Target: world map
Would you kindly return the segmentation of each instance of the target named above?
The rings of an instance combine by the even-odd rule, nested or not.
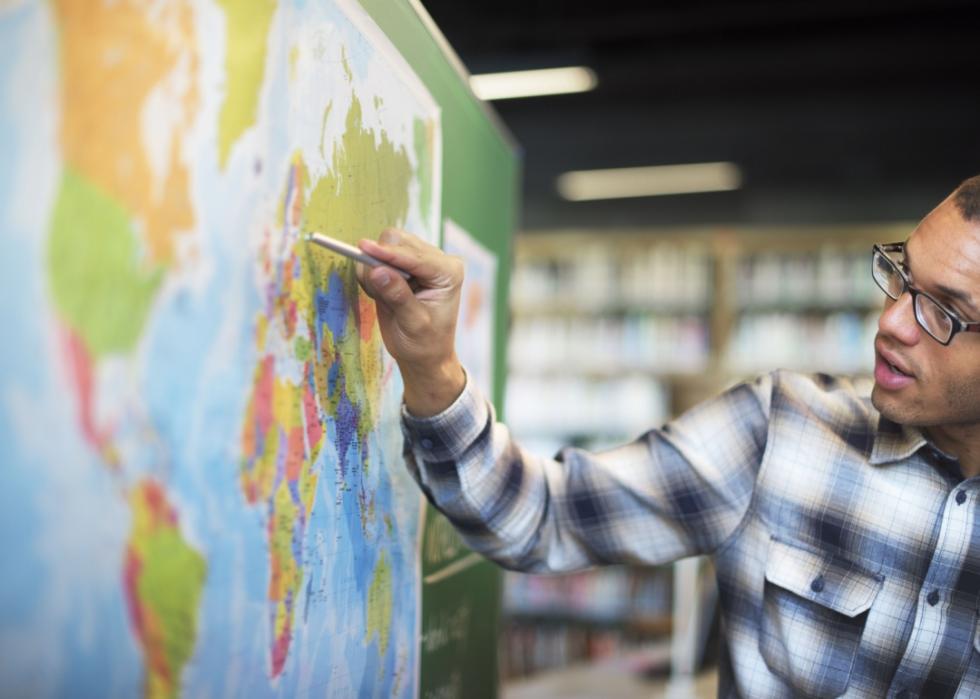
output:
[[[0,3],[0,317],[5,340],[0,351],[2,573],[0,689],[4,696],[412,696],[418,691],[421,497],[401,462],[400,379],[382,345],[373,303],[357,286],[352,262],[305,243],[304,234],[316,230],[352,243],[394,225],[438,241],[441,131],[438,105],[364,9],[353,2],[57,0]]]

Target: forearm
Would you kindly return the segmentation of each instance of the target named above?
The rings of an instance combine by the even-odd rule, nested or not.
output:
[[[504,425],[495,421],[492,408],[471,384],[443,413],[422,419],[403,414],[406,460],[410,471],[436,507],[449,517],[470,546],[506,567],[530,572],[571,570],[602,563],[658,564],[710,551],[729,536],[745,514],[766,440],[767,404],[759,395],[768,392],[768,382],[737,387],[662,430],[654,430],[624,446],[597,455],[578,449],[565,449],[557,460],[536,457],[519,448]]]
[[[399,365],[404,384],[404,404],[412,417],[423,418],[434,416],[446,410],[460,396],[466,384],[466,374],[457,358],[454,354],[451,358],[431,366],[405,363]]]
[[[404,411],[403,418],[406,461],[409,471],[435,506],[447,516],[470,547],[506,567],[530,571],[547,569],[546,564],[534,558],[534,542],[543,541],[539,530],[548,512],[546,482],[538,464],[524,462],[506,427],[495,421],[492,408],[476,387],[468,384],[447,411],[433,417],[419,418]],[[586,565],[589,561],[579,557],[577,566],[563,565],[564,569]]]

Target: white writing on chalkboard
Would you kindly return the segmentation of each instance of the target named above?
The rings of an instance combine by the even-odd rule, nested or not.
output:
[[[458,643],[465,647],[468,636],[469,623],[471,611],[468,604],[463,605],[453,610],[443,609],[428,615],[426,619],[425,628],[421,638],[423,651],[427,653],[433,653],[452,643]]]
[[[459,671],[455,671],[450,674],[448,679],[444,684],[426,691],[424,695],[424,699],[457,699],[462,696],[461,690],[462,686],[462,679]]]
[[[436,566],[455,559],[465,548],[465,544],[450,523],[442,515],[434,517],[428,524],[426,528],[423,554],[425,566]]]

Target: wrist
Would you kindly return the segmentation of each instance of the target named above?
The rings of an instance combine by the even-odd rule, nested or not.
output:
[[[454,354],[446,360],[432,364],[405,363],[399,365],[404,384],[404,400],[406,408],[412,416],[422,418],[434,416],[444,411],[459,397],[466,385],[466,373],[455,354]]]

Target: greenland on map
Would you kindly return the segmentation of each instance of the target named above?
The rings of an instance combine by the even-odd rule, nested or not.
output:
[[[411,68],[364,10],[354,2],[56,0],[0,2],[0,322],[0,402],[2,566],[0,694],[4,696],[325,696],[412,697],[419,691],[420,494],[403,467],[399,418],[402,383],[381,342],[373,303],[358,289],[351,262],[303,242],[304,233],[317,230],[352,243],[397,225],[436,244],[440,217],[441,132],[438,107]]]

